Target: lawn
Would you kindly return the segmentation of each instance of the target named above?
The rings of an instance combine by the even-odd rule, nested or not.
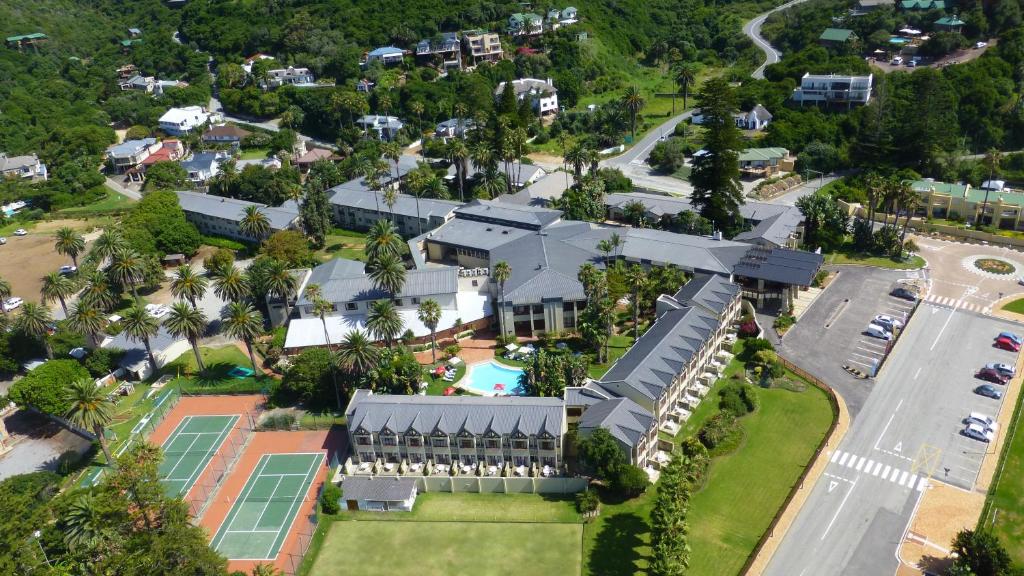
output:
[[[891,269],[919,269],[925,266],[924,259],[916,255],[906,260],[895,259],[885,256],[878,256],[855,252],[851,250],[840,251],[827,253],[825,258],[826,264],[847,265],[855,265],[872,266]]]
[[[201,347],[200,352],[207,371],[198,373],[194,351],[190,348],[176,359],[165,366],[162,373],[179,376],[178,383],[183,391],[196,393],[211,394],[241,392],[250,392],[257,393],[271,384],[270,379],[257,373],[257,376],[238,378],[229,375],[228,372],[237,366],[251,370],[252,366],[248,356],[235,346],[230,345],[218,348]]]
[[[1003,310],[1019,314],[1024,314],[1024,298],[1020,298],[1012,301],[1002,306],[1002,310]]]
[[[252,148],[246,149],[241,151],[240,159],[245,160],[258,159],[262,159],[267,158],[269,152],[270,152],[269,148]]]
[[[614,335],[609,339],[608,350],[608,362],[600,364],[596,363],[591,363],[588,369],[588,375],[592,378],[596,379],[601,377],[615,361],[619,359],[632,345],[634,341],[630,330],[630,334],[618,334]]]
[[[1007,429],[1013,440],[1004,446],[1001,456],[1002,462],[991,488],[979,524],[986,528],[990,527],[1004,545],[1016,564],[1024,564],[1024,435],[1019,430],[1022,407],[1024,403],[1024,395],[1020,395],[1011,425]]]
[[[456,370],[455,379],[451,382],[446,381],[440,377],[434,377],[432,373],[434,369],[439,366],[446,365],[445,361],[440,358],[441,354],[439,354],[439,362],[423,366],[424,375],[423,378],[428,384],[427,395],[442,395],[444,390],[458,382],[465,376],[466,370],[465,363],[461,363],[456,366]]]
[[[113,212],[127,209],[137,202],[117,192],[108,189],[105,197],[95,202],[81,206],[68,208],[57,211],[55,214],[63,216],[73,216],[80,213],[109,212]]]
[[[316,252],[316,256],[322,261],[327,261],[336,258],[344,258],[353,260],[366,261],[365,247],[366,243],[366,238],[364,233],[346,230],[338,228],[334,228],[326,235],[324,248]]]

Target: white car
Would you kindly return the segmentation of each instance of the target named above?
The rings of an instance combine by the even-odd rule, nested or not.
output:
[[[881,326],[872,323],[867,326],[865,333],[869,336],[887,341],[892,339],[892,333]]]
[[[17,236],[24,236],[28,234],[28,233],[25,229],[21,228],[20,228],[16,230],[15,229],[14,235]]]
[[[150,315],[157,319],[161,318],[170,312],[167,306],[156,304],[147,304],[144,308]]]
[[[998,429],[998,424],[994,418],[986,414],[978,412],[971,412],[968,417],[964,419],[964,424],[976,424],[988,429],[990,429],[994,431]]]
[[[882,327],[891,332],[895,328],[903,328],[904,324],[902,320],[896,318],[890,315],[879,314],[875,316],[871,322]]]
[[[23,303],[23,299],[19,297],[9,297],[4,303],[5,309],[9,311],[18,308]]]
[[[987,42],[981,41],[980,41],[975,44],[975,48],[978,49],[979,49],[983,48],[987,46]]]
[[[73,265],[64,265],[60,267],[59,272],[62,276],[63,275],[73,274],[77,272],[77,267]]]
[[[4,245],[7,243],[7,239],[4,237],[0,237],[0,245]]]
[[[967,425],[962,432],[967,437],[987,443],[989,443],[993,441],[995,437],[995,431],[978,424],[973,423]]]
[[[1007,364],[999,363],[987,363],[985,367],[996,371],[1004,375],[1011,377],[1015,376],[1015,367]]]

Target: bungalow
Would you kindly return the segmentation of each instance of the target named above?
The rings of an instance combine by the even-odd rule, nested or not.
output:
[[[151,349],[158,370],[173,361],[189,350],[188,339],[172,336],[162,324],[155,335],[151,336],[145,344],[131,337],[123,331],[112,337],[108,336],[100,343],[100,347],[124,352],[119,366],[127,372],[127,379],[141,381],[150,377],[153,372],[153,368],[149,361],[149,355],[147,348]]]
[[[385,66],[399,65],[403,62],[405,51],[399,48],[392,46],[375,48],[366,54],[365,65],[370,65],[375,62],[379,62]]]
[[[530,173],[530,168],[535,169],[528,179],[525,175],[520,176],[521,182],[514,182],[515,186],[524,188],[515,193],[502,195],[497,198],[499,202],[539,207],[549,207],[557,200],[561,198],[565,191],[575,185],[575,177],[570,172],[555,172],[548,174],[538,167],[523,165],[522,168]]]
[[[107,148],[106,155],[108,163],[115,173],[122,174],[138,166],[152,154],[162,147],[161,143],[155,138],[150,137],[136,140],[130,140]]]
[[[38,32],[28,34],[6,37],[6,44],[10,47],[14,47],[20,50],[26,46],[34,46],[34,45],[48,40],[48,36],[43,33]]]
[[[768,125],[774,116],[769,112],[760,104],[756,104],[750,111],[737,113],[734,117],[737,127],[746,130],[753,130],[757,131],[764,130]]]
[[[304,145],[300,145],[300,149],[296,151],[293,162],[302,175],[308,173],[313,164],[319,161],[336,161],[341,159],[335,153],[329,150],[321,148],[312,148],[308,150],[304,150]]]
[[[353,511],[377,511],[381,512],[396,511],[412,512],[417,495],[417,489],[416,482],[413,478],[360,476],[346,476],[341,485],[343,494],[342,501],[346,510]]]
[[[184,212],[187,220],[193,224],[203,234],[213,236],[223,236],[251,243],[256,240],[241,231],[239,224],[247,207],[255,206],[268,218],[272,232],[289,229],[296,229],[300,223],[298,209],[286,203],[280,207],[269,207],[263,204],[205,194],[200,192],[188,191],[176,191],[180,207]]]
[[[793,160],[789,159],[789,151],[784,148],[772,147],[774,148],[749,148],[742,151],[738,157],[740,171],[745,175],[756,177],[768,177],[783,171],[793,171]]]
[[[832,104],[830,103],[845,104],[850,107],[856,104],[865,105],[870,101],[873,81],[873,75],[861,76],[839,75],[832,74],[826,75],[814,75],[806,73],[801,79],[801,85],[793,90],[792,99],[802,105],[806,102]]]
[[[198,188],[203,187],[208,181],[216,176],[220,172],[219,167],[221,162],[228,157],[222,153],[208,152],[194,153],[190,158],[180,163],[187,173],[187,178],[194,188]]]
[[[569,6],[562,10],[560,22],[562,25],[566,25],[576,23],[578,20],[578,9],[572,6]]]
[[[542,34],[544,30],[544,23],[543,19],[540,15],[533,13],[514,13],[509,17],[507,31],[512,36],[533,36]]]
[[[540,115],[557,114],[559,109],[558,104],[557,88],[553,84],[553,79],[540,80],[533,78],[524,78],[511,81],[513,92],[518,101],[528,100],[533,110]],[[497,100],[505,90],[506,82],[500,82],[494,93]]]
[[[48,179],[48,173],[46,165],[40,161],[36,154],[32,154],[17,156],[8,156],[4,153],[0,152],[0,178],[25,180],[32,181],[44,181]]]
[[[356,91],[361,93],[365,93],[367,94],[371,92],[375,86],[374,82],[364,78],[357,81],[356,86]]]
[[[207,113],[204,108],[197,106],[189,106],[181,108],[170,108],[159,120],[159,128],[169,135],[179,136],[184,135],[198,128],[205,126],[211,119],[211,114]]]
[[[311,71],[307,68],[297,68],[290,66],[288,68],[268,70],[266,79],[261,82],[261,86],[265,89],[271,89],[280,87],[285,85],[289,85],[301,87],[316,86],[315,77]]]
[[[457,33],[451,32],[445,32],[434,38],[421,40],[416,46],[416,58],[421,63],[434,65],[441,69],[456,68],[461,68],[462,63],[461,56],[461,44]]]
[[[476,65],[482,62],[495,62],[503,59],[503,50],[498,34],[489,32],[482,30],[471,30],[463,33],[462,40],[463,45],[469,54],[472,65]]]
[[[474,121],[472,119],[460,118],[452,118],[437,124],[435,130],[435,137],[445,142],[449,139],[454,138],[464,138],[466,134],[476,128]]]
[[[151,166],[159,162],[170,162],[177,161],[185,155],[185,148],[182,142],[176,139],[168,139],[161,142],[161,147],[152,153],[136,167],[130,170],[129,175],[134,179],[144,180],[145,176],[145,172]]]
[[[960,19],[955,14],[952,16],[945,16],[935,21],[934,25],[936,30],[942,32],[960,33],[963,27],[966,23]]]
[[[202,141],[208,144],[240,144],[244,139],[253,133],[232,124],[222,124],[211,127],[202,134]]]
[[[832,28],[826,28],[820,36],[818,40],[820,45],[828,47],[830,46],[834,47],[847,45],[856,42],[858,38],[854,31],[848,29]]]
[[[394,116],[365,115],[356,120],[356,124],[363,129],[365,135],[373,131],[379,140],[386,141],[392,141],[404,127],[404,123],[398,118]]]

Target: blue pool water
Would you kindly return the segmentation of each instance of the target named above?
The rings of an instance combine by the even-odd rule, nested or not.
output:
[[[502,395],[506,394],[517,395],[524,395],[525,391],[519,385],[519,377],[522,373],[521,369],[510,368],[502,366],[494,362],[485,362],[471,367],[466,377],[466,381],[462,386],[476,393],[487,395]]]
[[[909,42],[910,40],[906,38],[894,36],[890,38],[889,42],[892,44],[904,44]]]

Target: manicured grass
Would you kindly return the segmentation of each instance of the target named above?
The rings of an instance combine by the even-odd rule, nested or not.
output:
[[[689,166],[683,166],[671,175],[673,177],[680,180],[684,181],[689,182],[690,177],[693,169]]]
[[[582,526],[577,524],[482,523],[394,521],[361,521],[357,522],[337,522],[332,525],[310,574],[314,576],[329,576],[342,572],[364,576],[390,576],[409,575],[424,576],[462,574],[487,575],[528,574],[579,574],[581,562],[579,544]]]
[[[324,248],[316,252],[316,256],[322,261],[327,261],[336,258],[344,258],[353,260],[366,261],[365,247],[366,242],[364,233],[337,228],[334,228],[326,235]]]
[[[630,335],[622,334],[613,335],[609,340],[608,349],[608,361],[600,364],[596,363],[591,363],[588,369],[588,375],[592,378],[600,378],[617,359],[619,359],[632,345],[635,339]]]
[[[925,260],[917,255],[905,260],[894,259],[890,257],[882,256],[877,256],[849,251],[840,251],[826,254],[826,263],[831,264],[844,265],[842,264],[854,265],[872,266],[891,269],[919,269],[925,266]]]
[[[1004,310],[1020,314],[1024,314],[1024,298],[1020,298],[1012,301],[1002,306],[1002,310]]]
[[[126,209],[133,205],[137,202],[117,192],[108,189],[105,197],[95,202],[81,206],[68,208],[56,212],[56,214],[72,216],[79,213],[94,212],[111,212]]]
[[[1012,435],[1012,440],[1003,447],[1001,468],[997,468],[998,474],[993,480],[979,525],[994,532],[1017,565],[1024,563],[1024,434],[1019,430],[1022,408],[1024,404],[1024,395],[1020,395],[1013,420],[1003,433]],[[1010,304],[1024,301],[1023,299]]]
[[[254,377],[234,378],[227,373],[237,366],[252,369],[249,357],[236,347],[231,345],[218,348],[201,347],[200,351],[206,370],[202,374],[198,371],[194,353],[191,348],[163,368],[162,373],[179,376],[177,383],[181,386],[183,391],[208,394],[242,392],[259,392],[262,388],[271,386],[270,379],[258,372]]]
[[[240,159],[244,160],[257,159],[262,159],[267,158],[269,152],[270,152],[269,148],[250,148],[250,149],[241,150]]]
[[[413,520],[427,522],[515,522],[538,523],[577,523],[580,515],[575,511],[572,495],[502,494],[472,493],[432,493],[419,493],[413,512],[398,514],[380,514],[376,512],[341,512],[340,520],[355,520],[378,519],[402,521]]]
[[[427,391],[427,395],[443,395],[443,391],[449,386],[453,386],[461,380],[465,376],[466,370],[465,363],[461,363],[456,366],[456,370],[455,379],[451,382],[446,381],[441,377],[437,377],[433,376],[433,371],[437,366],[446,365],[444,360],[439,359],[437,363],[425,365],[423,369],[424,373],[423,379],[428,383]]]

